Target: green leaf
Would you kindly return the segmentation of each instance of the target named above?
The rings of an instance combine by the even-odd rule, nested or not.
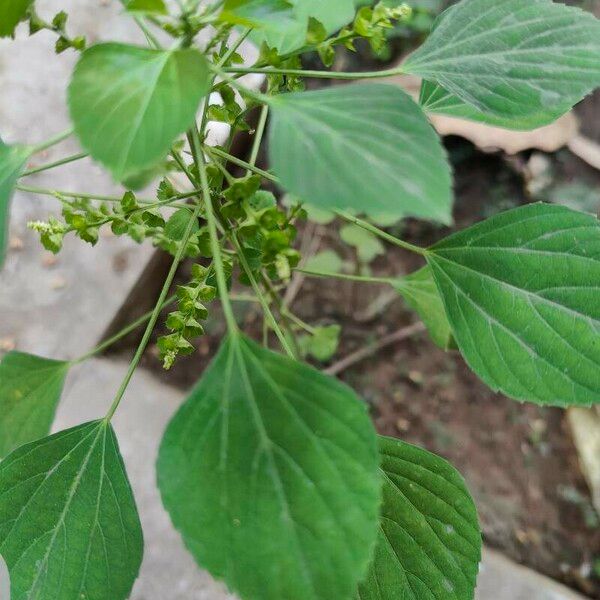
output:
[[[322,362],[329,361],[337,351],[339,345],[341,330],[340,325],[330,325],[328,326],[316,327],[310,335],[303,336],[299,338],[299,344],[301,349],[304,354],[309,355]]]
[[[189,209],[181,208],[176,211],[169,219],[166,224],[164,232],[166,236],[173,240],[179,241],[182,240],[186,232],[191,218],[193,218],[193,214]],[[196,218],[196,222],[192,228],[192,233],[199,231],[199,225]]]
[[[167,429],[159,454],[158,479],[164,503],[187,546],[199,564],[246,600],[325,600],[351,598],[360,579],[365,574],[376,537],[380,491],[376,437],[365,406],[348,387],[310,367],[264,349],[239,333],[226,339],[213,363]]]
[[[295,15],[292,4],[286,0],[226,0],[219,18],[222,21],[232,24],[255,28],[268,30],[285,29],[292,23],[297,26]]]
[[[470,367],[492,388],[516,399],[552,405],[587,405],[600,402],[600,293],[600,225],[595,217],[559,206],[535,204],[508,211],[445,239],[431,248],[427,256],[458,345]]]
[[[347,244],[353,246],[356,250],[360,261],[364,263],[369,263],[379,256],[385,253],[385,248],[379,239],[373,234],[367,231],[363,228],[353,224],[348,224],[340,229],[340,238]]]
[[[353,20],[355,8],[352,0],[328,0],[324,2],[317,0],[226,0],[220,19],[226,22],[256,28],[252,35],[253,39],[259,44],[266,42],[269,47],[277,49],[281,55],[292,53],[306,45],[309,19],[314,18],[323,25],[327,34],[331,34]]]
[[[129,12],[137,12],[146,14],[161,15],[168,15],[168,10],[164,1],[165,0],[129,0],[126,7]]]
[[[51,360],[18,352],[7,353],[0,363],[0,459],[19,446],[34,440],[48,435],[54,418],[56,408],[60,399],[64,382],[69,366],[67,362]]]
[[[28,9],[33,2],[33,0],[0,0],[0,37],[5,37],[12,36],[18,23],[26,17]]]
[[[5,259],[8,240],[9,215],[10,202],[16,183],[24,168],[27,160],[31,152],[30,148],[23,146],[9,146],[3,143],[0,138],[0,269]]]
[[[306,260],[305,267],[310,270],[329,273],[338,273],[342,272],[344,264],[339,255],[334,250],[325,250],[312,256]]]
[[[548,0],[462,0],[443,15],[430,37],[404,64],[404,72],[416,74],[438,84],[450,93],[480,111],[504,119],[529,119],[537,125],[547,124],[558,111],[565,112],[600,84],[600,21],[589,13]]]
[[[395,288],[403,297],[408,305],[417,312],[425,324],[434,343],[443,349],[454,347],[454,343],[452,331],[443,303],[432,274],[431,268],[427,266],[401,279],[395,280],[393,284]]]
[[[396,87],[384,84],[359,84],[316,91],[283,95],[272,99],[273,118],[269,147],[271,164],[287,190],[310,203],[326,209],[350,209],[363,213],[408,215],[450,222],[452,200],[449,165],[440,142],[421,110],[406,93]]]
[[[353,19],[356,11],[353,0],[328,0],[326,3],[321,0],[291,0],[295,6],[298,19],[307,21],[310,17],[320,22],[325,28],[328,34],[332,33],[346,25]]]
[[[419,448],[391,438],[380,437],[381,471],[384,481],[379,540],[368,576],[359,587],[358,600],[421,600],[425,598],[436,600],[472,600],[481,556],[481,540],[476,509],[463,480],[459,473],[443,459]]]
[[[76,600],[124,600],[128,597],[142,561],[143,544],[141,527],[135,503],[112,427],[103,421],[85,424],[20,447],[0,463],[0,552],[9,568],[11,583],[11,600]]]
[[[474,121],[508,129],[526,131],[546,125],[557,119],[571,108],[570,103],[542,112],[522,117],[503,117],[487,112],[483,112],[454,96],[436,84],[423,80],[421,88],[420,103],[425,112],[442,114]]]
[[[76,132],[84,148],[111,171],[116,180],[121,181],[142,171],[149,170],[165,157],[175,139],[193,123],[200,100],[208,93],[210,86],[210,74],[206,60],[200,52],[194,49],[163,51],[149,49],[117,43],[107,43],[93,46],[84,52],[75,69],[68,91],[69,105]]]

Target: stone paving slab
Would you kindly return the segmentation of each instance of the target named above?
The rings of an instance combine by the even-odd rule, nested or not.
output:
[[[557,583],[531,570],[516,564],[499,553],[485,549],[480,573],[478,589],[476,595],[476,600],[585,600],[584,597]]]

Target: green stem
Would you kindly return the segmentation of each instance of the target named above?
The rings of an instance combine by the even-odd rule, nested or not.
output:
[[[203,147],[207,153],[224,159],[238,166],[246,169],[250,172],[255,173],[270,181],[277,183],[279,181],[277,177],[266,171],[255,166],[248,162],[238,158],[220,149],[220,148],[204,145]]]
[[[134,19],[136,23],[146,38],[148,44],[158,50],[162,49],[162,46],[158,40],[158,39],[150,30],[147,26],[143,18],[139,16],[135,16]]]
[[[199,183],[193,175],[189,169],[187,165],[179,153],[175,151],[171,151],[171,155],[177,163],[180,168],[185,175],[192,184],[193,185],[198,187]]]
[[[60,190],[53,190],[23,185],[17,184],[14,189],[30,193],[55,197],[76,198],[99,201],[120,203],[123,197],[112,196],[108,196],[79,192],[75,192]],[[189,205],[176,203],[176,200],[180,200],[192,197],[199,194],[201,190],[195,190],[178,194],[167,200],[161,201],[161,205],[169,204],[171,206],[181,208],[189,208]],[[135,198],[139,204],[147,205],[146,208],[152,207],[157,205],[157,200]]]
[[[43,151],[63,141],[73,134],[73,127],[67,130],[60,133],[37,145],[33,146],[32,153],[35,153]]]
[[[118,407],[132,378],[135,371],[139,364],[149,342],[153,331],[167,297],[167,294],[173,282],[178,266],[185,254],[186,248],[194,226],[200,212],[200,204],[198,204],[189,222],[177,252],[161,291],[159,298],[150,318],[141,341],[133,358],[111,406],[108,411],[104,419],[108,424]]]
[[[111,337],[106,340],[88,352],[76,359],[69,361],[71,365],[79,364],[101,353],[106,349],[125,337],[130,333],[134,331],[149,320],[153,313],[153,309],[144,314]],[[173,295],[164,301],[161,307],[161,310],[168,306],[177,300],[177,295]]]
[[[23,172],[21,177],[25,177],[58,167],[64,165],[83,159],[88,157],[90,155],[87,153],[80,153],[49,163],[48,163]]]
[[[261,279],[264,285],[277,307],[282,319],[282,325],[286,332],[288,333],[294,355],[294,357],[299,357],[301,353],[297,343],[293,329],[290,324],[290,323],[294,321],[294,315],[284,309],[282,301],[277,291],[267,276],[261,271]]]
[[[311,277],[326,278],[331,278],[343,280],[367,283],[386,284],[392,284],[395,280],[388,278],[363,276],[330,272],[323,272],[310,269],[300,268],[295,269],[295,270]]]
[[[348,80],[384,78],[406,73],[401,65],[391,69],[368,72],[346,72],[324,71],[294,69],[247,67],[230,67],[223,69],[223,73],[229,73],[239,75],[249,74],[278,75],[283,75],[322,79]]]
[[[397,238],[390,234],[359,218],[344,211],[336,210],[335,213],[342,218],[357,225],[358,226],[391,243],[417,254],[424,256],[428,256],[428,250]]]
[[[254,167],[257,159],[264,134],[269,111],[269,104],[263,104],[256,130],[252,148],[249,160],[249,165],[247,169],[246,176],[250,175],[252,171],[250,167]]]
[[[228,69],[220,69],[217,65],[211,64],[210,67],[214,74],[220,77],[224,81],[242,93],[252,98],[261,104],[268,104],[272,99],[268,96],[245,86],[241,84],[234,78],[227,75]]]
[[[192,151],[200,176],[201,183],[209,232],[211,248],[215,267],[217,283],[220,298],[228,328],[230,334],[237,334],[239,331],[229,297],[221,249],[219,242],[217,227],[217,222],[213,207],[204,158],[202,151],[197,128],[194,126],[191,131]]]
[[[241,247],[233,231],[232,230],[230,237],[236,249],[240,264],[251,284],[255,294],[259,302],[268,321],[285,351],[291,358],[296,359],[296,355],[290,346],[287,339],[279,326],[263,293],[254,276]]]

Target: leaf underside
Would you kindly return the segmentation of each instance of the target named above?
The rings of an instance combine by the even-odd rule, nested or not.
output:
[[[508,211],[449,237],[430,249],[428,258],[459,347],[471,368],[491,387],[517,399],[558,406],[585,405],[600,402],[600,379],[597,374],[600,364],[600,227],[596,217],[554,205],[534,204]]]
[[[164,503],[187,546],[199,564],[247,600],[323,600],[352,598],[360,578],[365,574],[376,537],[380,491],[376,437],[364,404],[344,385],[310,367],[266,350],[240,334],[227,338],[216,357],[189,398],[168,427],[160,449],[158,465],[159,485]]]
[[[142,533],[137,511],[113,430],[105,422],[92,422],[59,433],[19,448],[0,463],[0,552],[9,568],[11,583],[11,600],[124,600],[128,597],[140,567],[143,549]]]
[[[68,91],[69,106],[76,133],[85,149],[110,170],[116,180],[120,181],[150,169],[166,156],[174,140],[193,123],[200,100],[208,93],[210,86],[210,74],[206,60],[200,52],[194,49],[163,51],[116,43],[106,43],[93,46],[84,52],[75,69]]]
[[[584,97],[600,84],[600,21],[588,12],[548,0],[464,0],[446,11],[429,38],[404,64],[404,72],[416,74],[438,84],[453,96],[483,113],[509,121],[516,118],[518,128],[528,123],[527,129],[549,123]]]
[[[358,84],[318,91],[287,94],[273,100],[273,119],[270,132],[269,152],[271,164],[287,191],[320,208],[353,210],[370,215],[385,214],[403,216],[410,215],[448,223],[451,219],[452,200],[450,170],[440,141],[420,109],[407,94],[398,88],[383,84]]]

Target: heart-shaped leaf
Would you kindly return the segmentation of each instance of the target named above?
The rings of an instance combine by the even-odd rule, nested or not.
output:
[[[310,367],[264,349],[238,333],[226,339],[216,357],[189,398],[168,426],[159,454],[158,479],[164,503],[187,546],[200,565],[225,582],[245,600],[325,600],[351,598],[361,577],[366,573],[377,532],[380,491],[376,437],[365,406],[348,387]]]
[[[75,130],[83,146],[95,159],[104,164],[118,182],[149,169],[166,156],[174,140],[192,124],[200,101],[209,91],[211,78],[207,62],[203,55],[195,49],[161,51],[117,43],[106,43],[93,46],[84,52],[75,69],[68,91],[69,107]]]

